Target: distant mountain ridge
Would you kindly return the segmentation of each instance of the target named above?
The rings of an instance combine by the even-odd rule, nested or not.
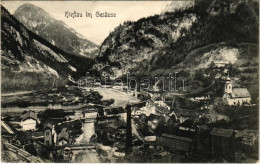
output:
[[[29,30],[15,18],[1,5],[1,69],[2,75],[1,79],[2,87],[2,92],[8,92],[24,90],[47,89],[55,85],[66,85],[68,77],[80,77],[85,75],[86,71],[91,69],[94,62],[94,60],[88,58],[67,53],[51,44],[41,37]]]
[[[94,58],[98,51],[98,46],[92,42],[88,40],[82,35],[78,33],[63,22],[56,19],[46,12],[41,8],[37,6],[28,3],[22,5],[15,10],[14,16],[29,29],[45,39],[54,45],[68,53]]]

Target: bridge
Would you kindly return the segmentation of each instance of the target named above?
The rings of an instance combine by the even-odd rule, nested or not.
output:
[[[77,145],[71,145],[69,146],[71,150],[83,150],[96,149],[96,145],[88,144],[81,144]]]
[[[96,120],[96,118],[84,118],[84,123],[94,123]]]

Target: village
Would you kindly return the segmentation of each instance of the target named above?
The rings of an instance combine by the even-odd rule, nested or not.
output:
[[[20,110],[14,111],[7,109],[17,106],[17,102],[11,102],[14,95],[3,97],[1,125],[2,141],[3,158],[16,162],[138,162],[224,162],[255,162],[258,158],[258,105],[252,102],[252,97],[247,88],[239,84],[239,78],[231,76],[231,72],[227,67],[227,63],[217,62],[214,67],[214,71],[201,75],[207,78],[211,77],[212,81],[209,86],[200,91],[183,93],[162,92],[155,85],[153,90],[135,90],[128,92],[123,88],[127,87],[123,82],[102,90],[102,84],[92,88],[79,88],[75,86],[67,86],[61,89],[55,88],[46,93],[30,93],[26,95],[15,95],[19,100]],[[117,102],[124,97],[125,101],[121,103]],[[111,99],[103,98],[108,96],[103,93],[110,95]],[[117,98],[112,98],[115,94]]]

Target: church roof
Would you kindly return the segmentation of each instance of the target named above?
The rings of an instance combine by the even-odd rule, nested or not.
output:
[[[232,98],[242,98],[251,97],[250,93],[248,92],[247,88],[233,88],[232,91]]]

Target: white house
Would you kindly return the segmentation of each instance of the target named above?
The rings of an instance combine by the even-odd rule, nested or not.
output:
[[[20,124],[22,128],[23,131],[36,130],[37,120],[38,122],[37,114],[33,111],[29,111],[27,112],[21,116],[21,124]]]
[[[61,109],[61,104],[49,104],[47,108],[50,109]],[[63,100],[65,98],[64,96]]]
[[[57,139],[57,143],[55,144],[62,146],[63,145],[67,145],[69,142],[69,131],[68,133],[67,128],[63,128],[59,134],[58,133]]]
[[[214,63],[216,67],[221,68],[219,67],[224,67],[228,64],[230,63],[226,61],[215,61]]]
[[[241,105],[245,103],[250,103],[251,101],[251,96],[247,89],[248,88],[233,88],[232,83],[230,78],[228,77],[225,84],[223,99],[228,105]]]

